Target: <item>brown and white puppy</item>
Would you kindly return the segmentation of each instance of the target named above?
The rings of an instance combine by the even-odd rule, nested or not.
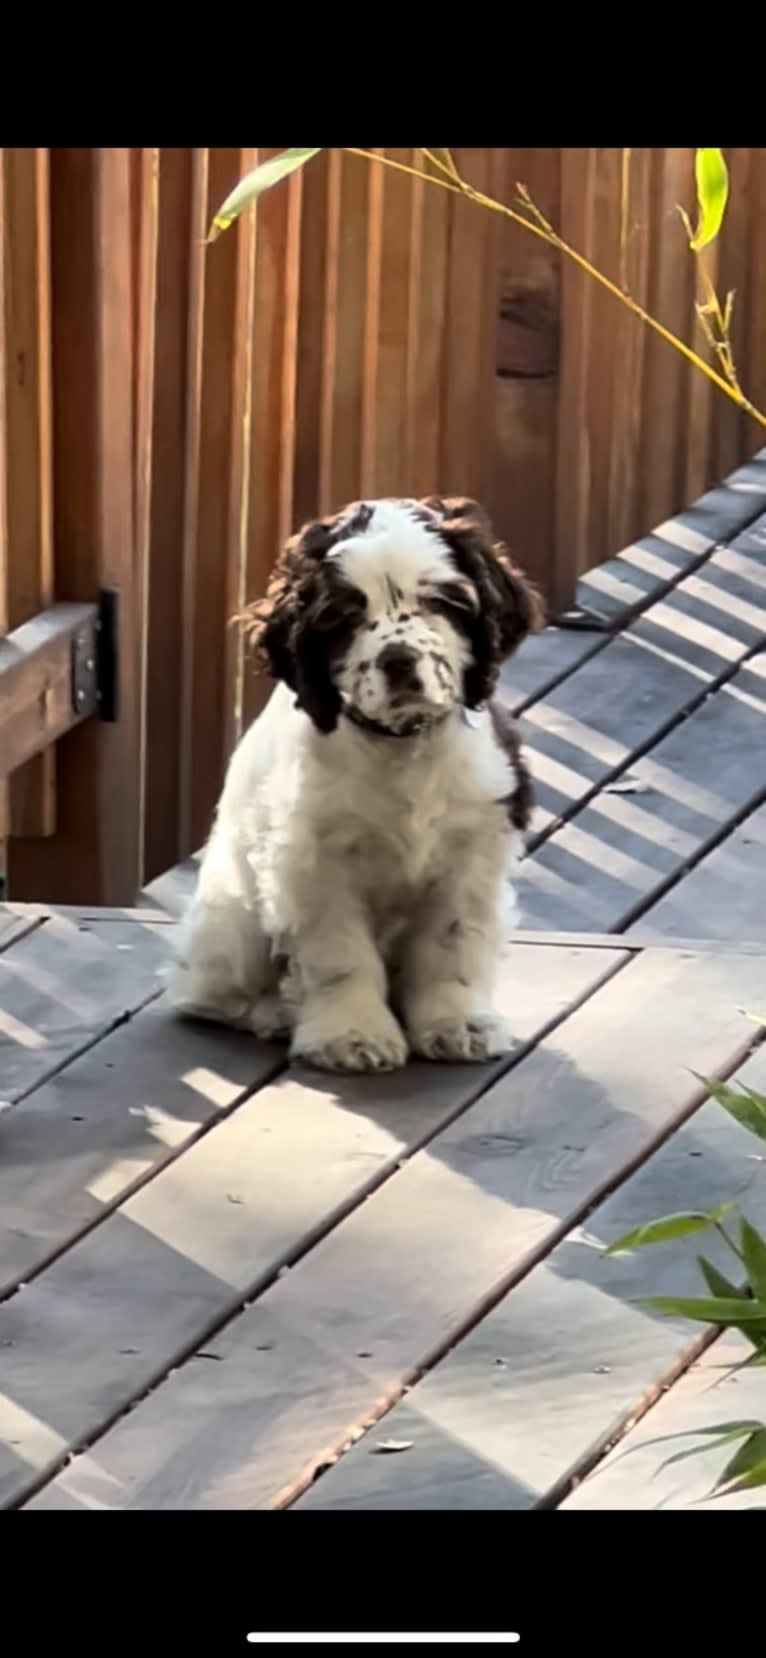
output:
[[[171,978],[171,997],[179,1013],[242,1025],[262,1036],[290,1035],[293,1055],[328,1070],[379,1070],[402,1065],[410,1051],[435,1060],[488,1060],[509,1050],[512,1032],[491,1005],[495,971],[507,924],[508,879],[531,811],[530,779],[512,719],[491,700],[500,665],[542,619],[538,597],[500,545],[476,502],[433,498],[357,503],[336,516],[310,524],[288,543],[263,598],[247,617],[261,661],[279,683],[264,711],[246,732],[232,757]]]

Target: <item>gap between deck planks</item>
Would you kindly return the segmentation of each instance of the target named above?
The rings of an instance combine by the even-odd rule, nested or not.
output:
[[[351,1159],[373,1157],[379,1176],[388,1156],[400,1157],[481,1093],[540,1036],[593,991],[627,954],[595,952],[566,940],[561,948],[543,946],[529,962],[522,946],[512,946],[502,977],[499,1002],[514,1022],[520,1047],[510,1060],[469,1068],[412,1063],[403,1078],[326,1080],[287,1066],[284,1046],[255,1043],[252,1036],[205,1025],[178,1025],[161,1001],[153,1003],[26,1099],[25,1108],[4,1124],[0,1188],[0,1297],[35,1275],[148,1179],[256,1091],[285,1071],[280,1087],[257,1098],[256,1116],[267,1119],[269,1103],[278,1114],[278,1127],[293,1135],[297,1111],[313,1112],[325,1095],[374,1114],[384,1134],[365,1138],[360,1130],[350,1136]],[[347,1119],[333,1112],[335,1128],[322,1150],[337,1159]],[[287,1150],[278,1133],[268,1148],[274,1159]],[[260,1133],[274,1134],[266,1119]],[[408,1093],[416,1095],[412,1106],[405,1104]]]
[[[30,1440],[34,1470],[36,1441],[26,1385],[46,1387],[35,1357],[29,1370],[26,1336],[17,1342],[12,1332],[17,1318],[36,1343],[52,1314],[47,1336],[57,1353],[56,1366],[76,1369],[77,1386],[65,1388],[68,1431],[76,1444],[109,1418],[116,1399],[122,1407],[205,1335],[205,1330],[237,1307],[259,1279],[265,1281],[397,1167],[401,1160],[488,1087],[504,1066],[462,1067],[420,1064],[384,1078],[323,1079],[293,1071],[278,1084],[261,1090],[108,1218],[0,1309],[0,1339],[16,1343],[4,1368],[5,1401],[0,1406],[6,1461],[0,1455],[0,1490],[16,1487],[15,1448],[8,1445],[19,1404]],[[520,969],[518,949],[508,964],[503,1002],[514,1015],[520,1038],[532,1041],[596,989],[624,958],[621,951],[534,950],[534,961]],[[43,1263],[52,1243],[39,1213],[55,1201],[65,1220],[73,1201],[71,1175],[50,1172],[42,1183],[34,1178],[20,1219]],[[56,1101],[49,1099],[30,1151],[26,1106],[7,1123],[20,1145],[20,1161],[34,1156],[34,1141],[44,1156],[47,1126]],[[102,1350],[109,1317],[129,1328]],[[99,1392],[97,1407],[89,1395],[85,1372],[92,1360]],[[14,1396],[9,1364],[19,1364],[22,1397]],[[83,1303],[71,1320],[65,1306],[71,1292]],[[102,1109],[111,1117],[118,1110],[111,1091]],[[75,1098],[78,1066],[65,1073]],[[101,1321],[93,1315],[102,1296],[105,1304]],[[116,1273],[111,1290],[101,1281]],[[7,1219],[0,1204],[0,1228]]]
[[[554,1504],[556,1491],[596,1460],[601,1446],[619,1438],[612,1462],[623,1448],[622,1424],[648,1410],[641,1437],[657,1431],[652,1401],[671,1384],[670,1400],[685,1384],[673,1381],[713,1332],[680,1318],[667,1319],[638,1305],[639,1297],[656,1294],[697,1295],[705,1291],[695,1258],[699,1248],[729,1273],[725,1248],[712,1234],[605,1260],[600,1248],[634,1226],[680,1209],[707,1210],[752,1179],[754,1139],[712,1102],[707,1102],[579,1227],[571,1232],[474,1330],[422,1379],[396,1408],[324,1474],[296,1505],[303,1508],[526,1509]],[[766,1174],[762,1173],[743,1203],[755,1225],[766,1223]],[[565,1505],[599,1507],[600,1465]],[[740,1079],[757,1088],[766,1084],[766,1051],[762,1048],[741,1068]],[[749,1413],[733,1390],[713,1406],[710,1421]],[[408,1455],[380,1456],[375,1445],[390,1439],[411,1446]],[[627,1471],[611,1485],[616,1498],[630,1481]],[[675,1425],[684,1426],[680,1397]]]
[[[94,920],[78,911],[56,911],[45,906],[5,907],[0,912],[9,929],[0,956],[0,1110],[10,1108],[163,989],[159,968],[165,959],[169,917],[146,916],[127,921],[118,915],[108,921]]]
[[[518,713],[550,692],[582,663],[604,649],[615,634],[655,600],[663,597],[688,573],[704,563],[715,549],[734,540],[762,513],[766,491],[766,448],[749,463],[674,519],[656,527],[654,532],[624,549],[616,558],[584,575],[578,585],[578,603],[608,608],[607,631],[570,630],[551,627],[527,642],[503,673],[503,684]],[[611,582],[623,587],[617,602],[604,606],[603,585]]]
[[[127,1507],[269,1507],[302,1484],[333,1447],[461,1335],[509,1285],[532,1269],[580,1218],[676,1128],[700,1099],[687,1071],[728,1072],[753,1036],[736,1009],[763,983],[763,961],[753,956],[646,951],[630,960],[522,1062],[429,1142],[217,1335],[235,1296],[250,1299],[265,1265],[264,1231],[274,1260],[288,1197],[273,1179],[285,1165],[285,1150],[261,1177],[242,1158],[241,1132],[258,1155],[258,1095],[10,1303],[3,1309],[15,1347],[5,1368],[6,1406],[18,1444],[7,1449],[3,1481],[6,1501],[17,1503],[56,1467],[71,1444],[91,1440],[164,1369],[163,1383],[73,1463],[31,1506]],[[292,1141],[291,1193],[304,1166],[314,1195],[328,1130],[319,1094]],[[224,1198],[235,1170],[238,1196],[260,1199],[261,1237],[244,1203],[226,1212]],[[115,1348],[137,1348],[133,1384]],[[167,1373],[202,1340],[205,1354]],[[288,1218],[295,1239],[298,1214]],[[77,1390],[68,1382],[77,1365]]]
[[[746,1490],[723,1499],[710,1495],[735,1447],[734,1443],[716,1451],[704,1437],[704,1431],[724,1421],[751,1419],[766,1421],[763,1372],[756,1367],[728,1377],[727,1371],[741,1365],[753,1348],[736,1332],[725,1332],[619,1442],[614,1449],[572,1492],[560,1506],[561,1511],[699,1509],[727,1513],[743,1509],[764,1509],[764,1489]],[[693,1432],[700,1433],[694,1456],[670,1467],[664,1465],[678,1451],[691,1449]],[[678,1434],[688,1436],[674,1441],[669,1437]]]
[[[650,909],[666,890],[766,797],[766,662],[765,656],[740,668],[735,678],[650,751],[629,765],[632,793],[603,791],[523,864],[519,884],[522,918],[526,927],[592,927],[617,932]]]
[[[552,694],[530,706],[520,724],[532,766],[538,798],[529,844],[531,851],[603,787],[627,769],[634,759],[651,748],[737,672],[739,665],[766,644],[766,564],[758,566],[750,559],[751,577],[720,569],[715,553],[704,567],[704,578],[689,575],[666,599],[651,606],[633,626],[611,640],[604,651],[573,673]]]

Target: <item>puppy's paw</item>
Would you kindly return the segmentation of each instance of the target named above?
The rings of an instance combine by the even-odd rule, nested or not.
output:
[[[463,1019],[453,1018],[435,1019],[410,1029],[410,1039],[413,1052],[424,1058],[435,1061],[462,1062],[484,1062],[501,1057],[513,1049],[516,1043],[507,1020],[494,1013],[480,1013]]]
[[[323,1029],[320,1021],[313,1021],[300,1025],[294,1035],[291,1052],[293,1058],[319,1069],[335,1072],[374,1072],[389,1071],[404,1066],[408,1056],[408,1047],[404,1034],[395,1019],[385,1009],[375,1019],[351,1028]]]

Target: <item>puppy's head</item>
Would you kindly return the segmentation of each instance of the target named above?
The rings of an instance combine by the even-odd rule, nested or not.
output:
[[[264,598],[245,614],[262,666],[297,692],[298,702],[321,731],[332,732],[344,707],[396,733],[440,718],[459,702],[475,708],[491,695],[501,663],[543,619],[539,598],[493,535],[483,510],[471,500],[432,497],[420,502],[405,500],[358,503],[333,516],[309,524],[289,542],[275,569]]]

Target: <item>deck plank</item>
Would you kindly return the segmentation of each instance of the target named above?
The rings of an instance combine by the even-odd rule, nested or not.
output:
[[[561,1511],[614,1510],[630,1511],[688,1509],[728,1513],[743,1509],[764,1509],[764,1489],[741,1492],[725,1499],[709,1497],[713,1486],[736,1446],[712,1451],[701,1437],[697,1443],[698,1454],[668,1469],[662,1466],[672,1454],[692,1447],[692,1438],[658,1445],[655,1438],[704,1430],[726,1420],[765,1419],[763,1370],[755,1368],[725,1380],[725,1368],[739,1365],[752,1350],[742,1337],[727,1331],[663,1397],[560,1507]]]
[[[631,626],[524,713],[521,725],[535,780],[538,803],[532,824],[532,841],[560,819],[572,815],[581,801],[604,781],[631,767],[634,758],[655,743],[704,699],[723,676],[730,676],[746,654],[766,641],[766,564],[738,554],[741,569],[723,569],[715,553],[698,574],[689,575],[668,597],[654,604]]]
[[[161,969],[168,955],[169,928],[167,922],[114,921],[103,925],[50,911],[42,922],[0,955],[0,1099],[4,1106],[14,1103],[59,1069],[111,1027],[161,991]]]
[[[615,930],[632,920],[637,905],[647,909],[655,892],[659,900],[666,884],[684,871],[685,865],[741,815],[758,806],[766,788],[766,654],[741,667],[734,678],[649,752],[631,763],[627,793],[608,786],[523,862],[519,887],[523,927]]]
[[[0,951],[9,949],[11,945],[41,924],[40,918],[32,915],[27,916],[22,914],[14,913],[8,906],[0,905]]]
[[[713,1103],[707,1103],[578,1229],[558,1245],[372,1432],[359,1441],[299,1502],[307,1508],[527,1509],[540,1503],[615,1434],[616,1426],[651,1397],[682,1364],[700,1335],[700,1327],[682,1319],[667,1319],[636,1305],[639,1298],[655,1294],[700,1294],[703,1289],[695,1258],[698,1247],[728,1272],[725,1247],[712,1236],[648,1248],[620,1258],[604,1259],[596,1244],[605,1244],[644,1221],[679,1209],[708,1210],[752,1177],[754,1139]],[[762,1176],[745,1203],[755,1224],[766,1222],[766,1177]],[[739,1394],[719,1395],[710,1421],[741,1414]],[[392,1457],[375,1455],[375,1443],[389,1438],[412,1444],[411,1454]],[[764,1050],[739,1073],[755,1087],[766,1082]],[[578,1488],[593,1497],[582,1506],[599,1506],[600,1475]]]
[[[766,905],[761,897],[766,891],[766,806],[762,806],[753,813],[700,863],[649,910],[629,931],[629,937],[638,930],[644,940],[684,936],[723,940],[746,940],[766,944]]]
[[[457,1338],[488,1295],[543,1255],[632,1163],[646,1156],[693,1104],[689,1068],[709,1072],[734,1063],[744,1039],[739,1004],[752,998],[763,981],[763,961],[755,956],[675,954],[665,950],[633,957],[603,988],[465,1113],[420,1151],[218,1336],[204,1340],[212,1360],[186,1363],[55,1481],[45,1501],[119,1507],[248,1508],[270,1506],[369,1413],[375,1402]],[[172,1272],[147,1242],[152,1219],[145,1220],[144,1250],[124,1219],[98,1229],[99,1257],[75,1250],[6,1308],[25,1355],[7,1366],[6,1394],[18,1407],[72,1435],[119,1404],[127,1385],[111,1354],[117,1331],[96,1341],[91,1303],[107,1284],[113,1327],[119,1310],[120,1343],[146,1347],[162,1305],[164,1351],[183,1325],[191,1213],[176,1229]],[[242,1278],[253,1269],[257,1241],[239,1239],[226,1253],[226,1269]],[[5,1463],[3,1481],[7,1496],[24,1488],[22,1468]],[[27,1468],[50,1465],[29,1431],[24,1443]],[[152,1321],[136,1286],[151,1260]],[[74,1399],[65,1379],[78,1349],[78,1393]],[[195,1190],[188,1153],[185,1191]],[[163,1175],[148,1190],[158,1194]]]
[[[583,576],[578,583],[577,602],[601,614],[609,628],[624,626],[673,588],[722,544],[736,543],[744,535],[743,551],[762,551],[763,543],[754,525],[762,514],[766,460],[760,452],[753,461],[702,497],[685,512],[619,553],[615,558]],[[550,628],[528,640],[504,668],[501,682],[505,695],[518,710],[540,699],[553,686],[607,646],[610,636],[597,631]]]
[[[255,1042],[251,1035],[200,1024],[179,1024],[159,999],[95,1045],[48,1082],[28,1095],[2,1121],[0,1169],[0,1297],[29,1278],[123,1200],[127,1194],[252,1092],[286,1066],[284,1047]]]
[[[446,1122],[499,1074],[502,1064],[480,1067],[414,1064],[404,1072],[376,1078],[326,1078],[294,1070],[249,1099],[190,1148],[0,1308],[0,1341],[13,1343],[3,1354],[3,1394],[0,1398],[0,1493],[7,1500],[48,1458],[49,1440],[38,1435],[41,1420],[73,1444],[95,1429],[203,1337],[210,1324],[235,1308],[256,1283],[264,1281],[392,1169],[401,1156]],[[519,1040],[531,1040],[616,969],[623,952],[512,947],[500,1001],[512,1015]]]

